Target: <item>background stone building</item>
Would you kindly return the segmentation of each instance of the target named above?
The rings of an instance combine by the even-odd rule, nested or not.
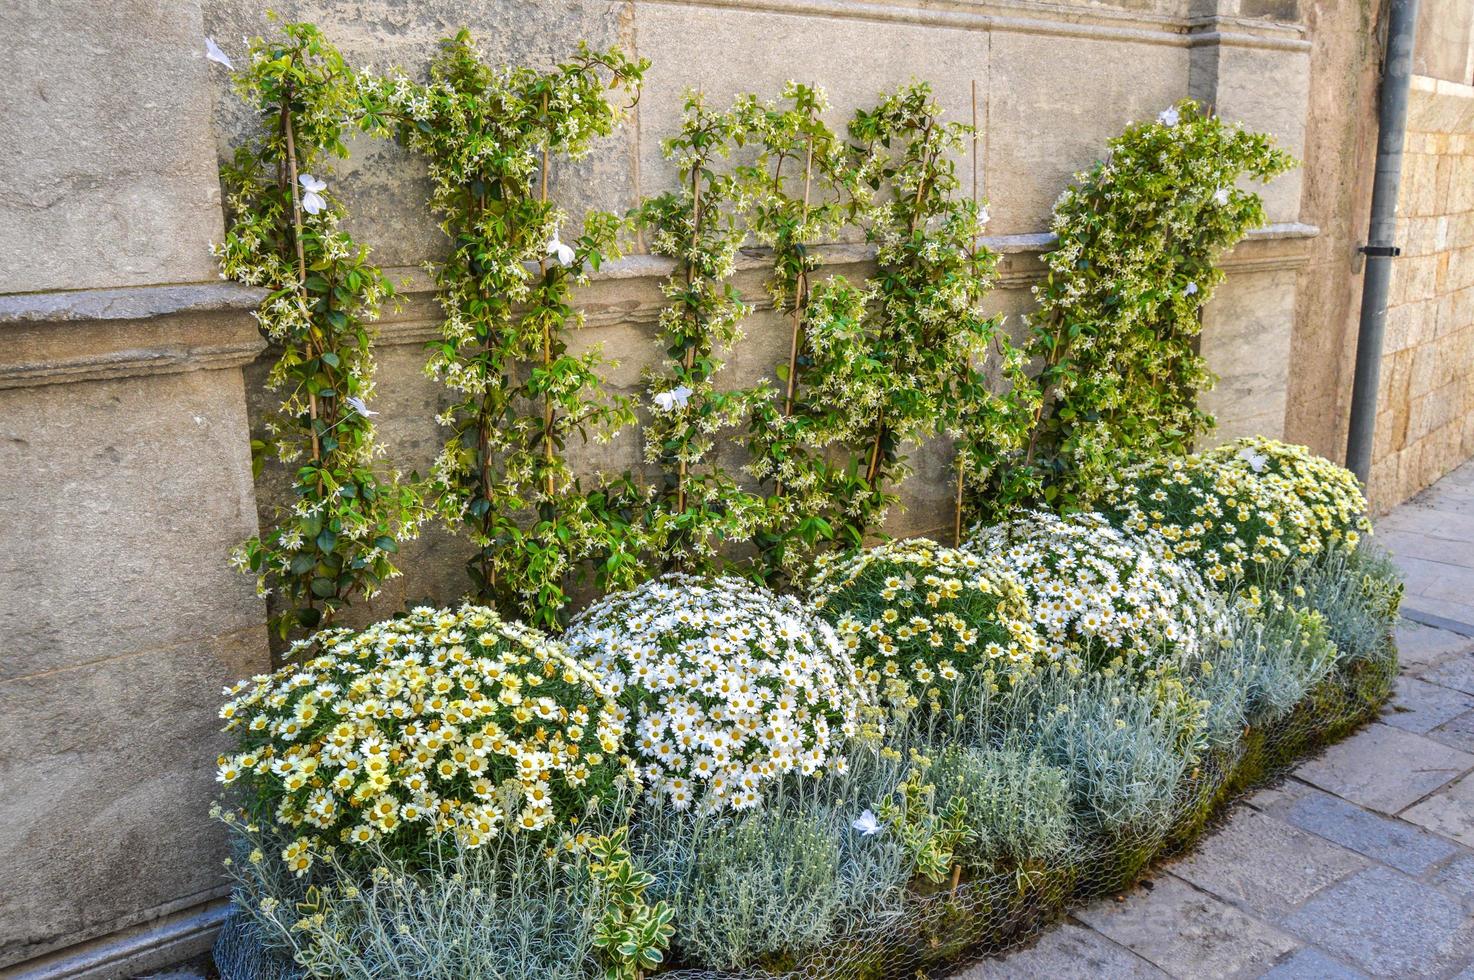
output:
[[[0,8],[0,45],[11,78],[0,97],[0,516],[0,971],[119,976],[203,947],[219,912],[222,836],[204,814],[212,793],[219,686],[268,665],[265,607],[225,558],[280,487],[252,481],[248,436],[264,405],[262,344],[250,314],[257,295],[220,281],[207,248],[224,234],[216,163],[249,124],[202,45],[207,33],[233,54],[266,26],[259,0],[13,0]],[[748,89],[772,97],[789,77],[825,86],[838,124],[884,89],[927,78],[952,118],[968,120],[974,83],[979,97],[979,170],[992,211],[989,244],[1005,256],[992,304],[1014,315],[1027,309],[1053,200],[1115,133],[1189,94],[1227,117],[1275,134],[1304,164],[1266,189],[1268,223],[1223,260],[1230,276],[1207,311],[1203,350],[1223,381],[1207,398],[1225,439],[1254,431],[1306,443],[1332,458],[1343,453],[1375,130],[1375,89],[1381,49],[1378,0],[306,0],[273,4],[285,17],[314,20],[358,64],[422,69],[439,38],[468,25],[493,58],[548,65],[580,41],[622,45],[653,61],[635,119],[586,161],[555,174],[555,196],[574,214],[592,205],[621,211],[670,180],[658,144],[676,128],[683,91],[698,86],[718,101]],[[1471,0],[1426,0],[1402,197],[1404,254],[1397,272],[1371,493],[1380,508],[1403,499],[1474,452],[1474,105]],[[405,307],[380,325],[379,428],[399,466],[423,468],[438,447],[435,387],[422,377],[423,342],[436,332],[436,309],[421,264],[441,250],[421,166],[387,142],[361,142],[333,180],[376,259],[410,283]],[[636,254],[609,267],[580,296],[590,319],[586,335],[623,361],[614,383],[633,386],[652,344],[662,262]],[[407,574],[363,618],[420,598],[452,599],[460,590],[460,546],[431,534],[406,558]],[[893,531],[919,534],[948,522],[944,446],[923,450]],[[770,311],[757,313],[729,369],[736,384],[770,371],[781,339]],[[864,249],[836,242],[829,269],[863,273]],[[763,271],[755,257],[738,285],[757,298]],[[614,449],[632,463],[633,440]]]

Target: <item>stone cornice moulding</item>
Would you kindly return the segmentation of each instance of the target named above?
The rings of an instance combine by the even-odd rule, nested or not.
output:
[[[253,361],[266,345],[250,312],[258,306],[267,291],[228,283],[204,283],[0,295],[0,389],[240,367]]]
[[[639,3],[673,6],[698,6],[752,12],[907,24],[916,26],[1002,32],[1188,47],[1220,45],[1308,52],[1311,47],[1304,26],[1247,18],[1215,16],[1188,17],[1072,7],[1021,0],[981,0],[977,2],[887,2],[883,0],[636,0],[636,21]]]
[[[604,264],[576,294],[575,303],[584,311],[586,328],[654,325],[665,302],[657,284],[675,268],[672,259],[641,253]],[[397,286],[405,305],[398,311],[386,311],[379,324],[379,345],[392,346],[429,342],[440,336],[440,315],[433,281],[423,268],[403,266],[383,270]],[[1221,260],[1220,267],[1230,274],[1251,274],[1299,270],[1308,263],[1308,241],[1320,233],[1315,225],[1282,222],[1257,229]],[[1052,232],[982,237],[980,243],[1000,254],[995,289],[1025,289],[1043,278],[1042,255],[1056,243]],[[772,309],[772,301],[760,283],[771,263],[767,248],[747,248],[738,253],[735,278],[745,281],[744,300],[756,311]],[[867,244],[837,243],[815,247],[825,270],[863,276],[876,251]]]

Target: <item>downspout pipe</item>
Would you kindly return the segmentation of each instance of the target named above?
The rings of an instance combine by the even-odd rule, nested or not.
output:
[[[1379,86],[1378,142],[1367,244],[1360,249],[1366,255],[1347,447],[1347,465],[1364,486],[1368,483],[1371,468],[1388,297],[1394,259],[1401,251],[1395,244],[1396,212],[1402,164],[1418,0],[1391,0],[1383,72]]]

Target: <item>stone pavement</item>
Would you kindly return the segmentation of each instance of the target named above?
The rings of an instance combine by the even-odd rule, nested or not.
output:
[[[1402,669],[1395,698],[1378,722],[1304,763],[1280,784],[1254,794],[1232,810],[1223,826],[1183,857],[1159,868],[1133,891],[1080,909],[1029,948],[967,968],[952,980],[1111,978],[1426,978],[1474,980],[1474,628],[1474,469],[1471,462],[1378,522],[1376,539],[1391,551],[1406,577],[1407,589],[1398,636]]]

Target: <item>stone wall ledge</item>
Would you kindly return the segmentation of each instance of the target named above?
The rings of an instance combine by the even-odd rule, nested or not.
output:
[[[853,19],[965,30],[1005,32],[1177,46],[1223,45],[1281,50],[1310,50],[1303,25],[1253,18],[1171,15],[1073,7],[1031,0],[997,0],[896,2],[892,0],[639,0],[644,3],[706,7],[838,19]]]
[[[208,951],[230,910],[226,889],[222,885],[206,902],[143,922],[54,953],[15,964],[0,972],[17,980],[113,980],[119,977],[145,975]]]
[[[19,323],[142,320],[183,313],[210,312],[254,309],[266,294],[267,290],[243,286],[232,282],[154,285],[106,289],[0,294],[0,324]]]
[[[577,293],[576,301],[584,311],[587,328],[654,324],[665,301],[657,285],[675,269],[672,259],[640,253],[605,263]],[[380,344],[391,346],[426,342],[438,338],[440,314],[433,281],[423,268],[403,266],[383,270],[398,287],[403,303],[399,310],[386,310],[380,324]],[[1239,274],[1298,270],[1309,262],[1309,241],[1320,233],[1314,225],[1282,222],[1257,229],[1221,260],[1220,266],[1230,274]],[[1043,255],[1054,246],[1056,238],[1051,232],[982,237],[979,242],[1000,255],[995,288],[1000,290],[1028,288],[1042,279],[1044,271]],[[768,248],[743,248],[736,261],[736,278],[746,301],[757,310],[771,309],[771,300],[760,284],[771,262]],[[825,270],[855,276],[864,275],[876,252],[872,245],[838,242],[815,247]]]
[[[265,345],[251,315],[267,291],[224,282],[0,295],[0,389],[236,367],[251,362]]]

